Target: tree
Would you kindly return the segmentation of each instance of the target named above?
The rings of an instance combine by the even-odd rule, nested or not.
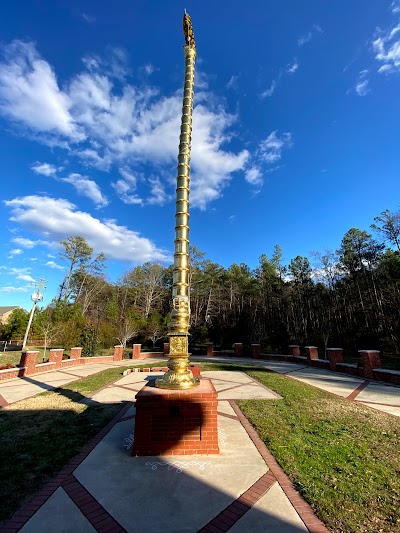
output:
[[[60,257],[68,265],[68,271],[61,286],[59,300],[63,299],[68,302],[73,292],[76,298],[80,296],[87,278],[88,274],[99,275],[102,271],[104,267],[104,262],[106,258],[103,253],[98,254],[95,258],[92,258],[93,250],[82,236],[72,236],[60,242],[64,247],[64,251],[60,253]],[[73,280],[75,282],[72,287]]]
[[[45,360],[46,352],[49,345],[53,342],[57,335],[62,329],[62,325],[59,323],[55,323],[51,307],[46,309],[39,309],[36,311],[35,318],[33,324],[33,328],[36,334],[37,333],[43,338],[44,344],[43,361]]]
[[[380,224],[373,224],[371,227],[376,231],[383,236],[384,240],[388,241],[396,246],[398,252],[400,252],[400,210],[392,213],[387,209],[378,216],[373,219]]]
[[[16,337],[23,337],[28,323],[29,318],[29,314],[25,310],[21,309],[14,309],[10,315],[8,321],[3,327],[3,336],[5,340],[9,340]]]

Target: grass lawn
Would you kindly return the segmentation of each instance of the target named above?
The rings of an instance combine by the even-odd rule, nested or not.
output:
[[[120,378],[125,367],[106,369],[99,373],[81,379],[50,392],[44,392],[32,398],[20,401],[5,408],[0,411],[0,502],[0,521],[4,521],[34,495],[41,486],[59,472],[66,463],[80,451],[82,447],[120,411],[122,404],[109,404],[87,405],[78,402],[108,384]]]
[[[339,398],[285,376],[264,370],[251,370],[247,367],[207,364],[201,366],[205,369],[242,370],[282,396],[284,400],[242,400],[237,403],[294,484],[331,531],[348,533],[352,532],[385,533],[400,532],[400,419]]]

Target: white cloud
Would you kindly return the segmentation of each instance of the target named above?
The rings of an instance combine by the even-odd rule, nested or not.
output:
[[[98,207],[104,207],[109,203],[106,197],[102,193],[97,183],[85,176],[83,176],[78,173],[71,173],[68,177],[60,178],[60,181],[68,183],[74,186],[79,195],[85,196],[92,200]]]
[[[291,133],[284,133],[279,137],[276,130],[275,130],[264,140],[260,143],[259,150],[260,158],[265,162],[270,163],[276,163],[281,159],[283,150],[292,146],[292,137]]]
[[[17,276],[17,279],[29,282],[34,282],[35,280],[30,275],[24,274],[22,274]]]
[[[136,194],[134,194],[136,190],[138,178],[129,168],[125,167],[118,169],[123,179],[120,179],[115,182],[112,182],[111,185],[113,187],[121,201],[126,204],[135,205],[143,205],[143,200]]]
[[[384,32],[377,27],[376,34],[379,35],[372,43],[373,49],[375,54],[375,58],[381,65],[377,71],[381,73],[391,74],[400,71],[400,23]]]
[[[148,63],[149,64],[145,64],[141,69],[145,74],[149,76],[154,73],[156,69],[155,68],[152,64]]]
[[[226,83],[226,88],[229,89],[237,89],[239,75],[232,75],[227,84]]]
[[[54,164],[35,162],[31,167],[32,170],[38,174],[44,175],[49,177],[51,176],[55,176],[58,170],[62,169],[58,169]]]
[[[2,287],[0,287],[0,292],[8,293],[21,292],[27,292],[33,288],[29,286],[22,287],[4,286]]]
[[[302,36],[298,39],[298,45],[301,46],[302,46],[312,40],[312,34],[313,33],[309,32],[308,33]]]
[[[271,84],[270,88],[264,91],[260,94],[261,98],[270,97],[273,95],[276,89],[277,85],[277,80],[273,80]]]
[[[62,267],[64,266],[58,264],[51,260],[52,261],[47,261],[45,264],[45,266],[47,266],[51,268],[56,269],[62,270],[66,267]]]
[[[164,205],[169,198],[165,191],[164,187],[159,178],[150,178],[151,191],[151,195],[148,200],[148,204],[153,205]]]
[[[400,1],[398,0],[394,0],[391,5],[391,10],[393,14],[397,14],[400,13]]]
[[[30,239],[19,237],[15,238],[14,237],[11,241],[27,249],[31,249],[40,244],[49,244],[45,241],[38,240],[34,241]]]
[[[110,49],[105,59],[94,56],[83,58],[86,70],[74,76],[60,89],[54,70],[37,52],[34,44],[16,41],[6,49],[6,60],[0,64],[0,111],[22,126],[35,132],[36,138],[46,143],[51,139],[69,150],[69,156],[76,155],[87,165],[108,171],[114,164],[122,168],[132,165],[140,172],[146,170],[146,175],[173,176],[176,165],[182,98],[181,89],[173,96],[160,96],[158,90],[149,86],[134,86],[126,82],[127,63],[126,52],[117,48]],[[250,155],[247,150],[229,151],[233,125],[238,125],[237,116],[227,113],[212,92],[197,92],[193,120],[191,195],[192,206],[204,209],[209,202],[219,197],[232,178],[234,172],[244,170]],[[149,199],[140,198],[123,177],[112,185],[125,203],[161,202],[161,187],[165,192],[165,199],[169,198],[175,186],[171,179],[160,179],[159,184],[145,179],[150,191]],[[72,175],[61,179],[74,185],[80,193],[88,196],[99,205],[106,205],[106,200],[95,182],[84,176]],[[56,178],[55,169],[45,163],[38,163],[34,170]],[[204,73],[196,73],[196,88],[208,86]],[[154,194],[155,185],[159,193]]]
[[[261,187],[263,183],[263,177],[261,172],[259,168],[255,167],[251,167],[253,168],[248,169],[245,174],[245,180],[253,186],[257,187]]]
[[[299,66],[298,62],[295,59],[291,64],[287,65],[286,72],[290,74],[294,73],[298,70]]]
[[[369,80],[364,80],[358,82],[355,87],[355,92],[360,96],[365,96],[369,92],[368,88]]]
[[[47,235],[54,241],[59,241],[71,235],[82,235],[94,249],[96,253],[104,252],[107,257],[132,263],[140,263],[148,261],[171,261],[171,255],[165,251],[157,248],[149,239],[142,237],[136,232],[118,224],[113,220],[106,220],[102,221],[85,212],[77,211],[74,205],[65,199],[55,199],[43,196],[28,196],[4,202],[12,211],[11,220],[27,227],[32,231]],[[41,216],[44,211],[46,216]]]
[[[35,48],[34,44],[20,41],[14,41],[4,49],[5,60],[0,66],[0,111],[14,121],[26,125],[31,131],[49,134],[58,134],[72,140],[78,140],[83,139],[83,135],[79,131],[70,113],[71,101],[69,97],[60,90],[54,71],[47,62],[41,59]]]
[[[86,22],[90,24],[96,21],[96,17],[93,15],[86,13],[82,13],[82,17]]]
[[[16,255],[19,255],[23,253],[23,250],[19,248],[15,248],[17,249],[14,249],[9,252],[9,256],[7,257],[12,257]]]

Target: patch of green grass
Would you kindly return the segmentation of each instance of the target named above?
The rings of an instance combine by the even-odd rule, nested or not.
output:
[[[338,398],[290,378],[264,370],[254,370],[236,365],[217,365],[207,364],[201,367],[205,369],[241,370],[282,396],[283,400],[242,400],[237,403],[296,487],[332,532],[347,532],[389,533],[400,532],[400,420],[392,416],[374,411],[364,406]]]
[[[16,403],[0,411],[0,521],[7,519],[24,503],[33,496],[42,485],[51,478],[73,457],[80,451],[82,447],[120,411],[122,404],[104,404],[86,405],[79,402],[103,387],[120,378],[125,367],[109,369],[81,379],[59,388]]]

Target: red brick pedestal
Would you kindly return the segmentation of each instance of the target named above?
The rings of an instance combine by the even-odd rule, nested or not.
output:
[[[300,356],[300,346],[298,345],[289,345],[289,354],[292,356]]]
[[[336,364],[339,363],[343,363],[344,359],[343,358],[343,349],[339,348],[327,348],[327,352],[328,358],[330,365],[330,370],[335,371],[336,369]]]
[[[202,379],[199,386],[188,390],[172,390],[156,388],[154,381],[149,382],[136,394],[136,411],[133,456],[183,455],[206,454],[219,454],[217,423],[217,408],[218,400],[217,393],[210,379]]]
[[[305,346],[305,349],[307,360],[314,360],[319,358],[318,353],[318,348],[315,346]]]
[[[372,379],[373,377],[373,369],[377,369],[381,368],[380,351],[374,350],[359,350],[360,359],[363,370],[363,375],[365,378]]]

